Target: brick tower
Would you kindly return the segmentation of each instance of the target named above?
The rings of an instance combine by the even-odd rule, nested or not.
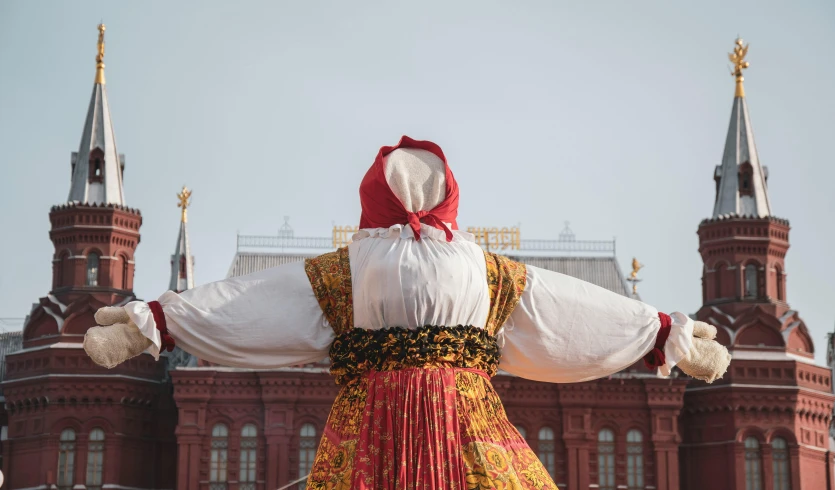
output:
[[[703,304],[696,317],[718,327],[718,340],[731,350],[733,360],[725,377],[711,385],[692,381],[686,390],[681,463],[683,489],[772,490],[817,490],[834,488],[828,430],[833,404],[830,370],[814,364],[814,346],[805,323],[787,302],[785,257],[789,247],[789,221],[773,216],[768,195],[768,171],[758,158],[743,85],[742,69],[749,67],[744,59],[748,48],[739,39],[730,57],[735,66],[736,89],[722,162],[715,170],[716,194],[713,215],[698,226],[699,250],[703,260]]]
[[[23,328],[23,349],[6,357],[5,399],[9,418],[8,440],[4,446],[3,471],[9,488],[50,488],[71,489],[83,484],[88,489],[115,488],[173,488],[174,456],[173,430],[177,420],[167,385],[163,383],[164,363],[156,363],[150,355],[142,355],[110,371],[94,365],[81,347],[85,331],[95,325],[94,314],[99,307],[125,304],[133,299],[134,252],[140,240],[141,213],[126,206],[122,182],[125,165],[125,157],[117,152],[104,78],[104,25],[100,25],[95,81],[78,152],[72,152],[70,192],[66,203],[53,207],[49,215],[51,224],[50,237],[54,245],[52,289],[31,309]]]

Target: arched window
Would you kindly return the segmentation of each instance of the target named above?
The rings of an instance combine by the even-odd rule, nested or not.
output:
[[[88,443],[86,485],[87,490],[101,490],[102,482],[104,447],[104,431],[99,428],[95,428],[90,433]]]
[[[225,490],[227,487],[227,461],[228,439],[228,428],[223,424],[216,424],[212,430],[210,472],[210,490]]]
[[[129,290],[129,260],[126,256],[122,255],[121,257],[122,263],[122,290]]]
[[[256,474],[256,467],[257,433],[255,425],[251,424],[246,424],[241,430],[240,461],[239,490],[255,490]]]
[[[69,490],[74,486],[73,480],[75,453],[75,445],[76,435],[74,429],[64,429],[60,435],[57,480],[58,487],[62,490]]]
[[[745,298],[757,298],[757,278],[757,268],[755,264],[750,264],[745,267],[744,271],[745,277]]]
[[[307,477],[312,469],[317,444],[316,435],[316,429],[313,424],[307,423],[300,428],[299,457],[299,478]],[[300,489],[306,489],[307,480],[306,479],[299,484]]]
[[[785,301],[784,290],[784,275],[782,269],[778,266],[776,269],[777,295],[777,299],[780,301]]]
[[[746,490],[762,490],[761,477],[761,457],[759,441],[753,437],[747,437],[744,442],[745,468]]]
[[[753,169],[750,162],[746,162],[739,166],[739,191],[740,195],[747,196],[753,195]]]
[[[89,171],[88,180],[91,182],[103,182],[103,167],[104,163],[103,158],[103,152],[98,147],[90,153],[89,160]]]
[[[69,254],[64,250],[59,256],[57,266],[55,278],[55,282],[54,287],[57,288],[63,287],[65,284],[65,280],[70,276],[68,273],[69,259],[68,261]]]
[[[615,458],[614,435],[613,431],[609,429],[602,429],[598,434],[598,476],[599,490],[615,490]]]
[[[790,478],[789,459],[787,443],[785,439],[778,437],[773,439],[772,444],[773,474],[774,481],[773,484],[773,490],[790,490]]]
[[[724,297],[723,294],[722,282],[724,278],[725,274],[725,265],[721,264],[716,267],[715,272],[715,297],[720,298]]]
[[[552,429],[548,426],[540,428],[538,435],[538,456],[543,465],[550,475],[553,477],[555,476],[555,448],[554,433]]]
[[[640,431],[632,429],[627,434],[627,485],[629,490],[636,490],[644,488],[644,471],[643,452],[644,454],[642,435]]]
[[[526,439],[527,435],[526,436],[526,431],[524,427],[517,425],[515,427],[523,439]]]
[[[88,286],[98,286],[99,266],[99,254],[92,252],[87,255],[87,282],[86,282]]]

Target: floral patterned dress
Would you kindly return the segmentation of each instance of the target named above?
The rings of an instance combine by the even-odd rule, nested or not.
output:
[[[525,286],[525,266],[499,255],[485,253],[490,306],[487,326],[425,326],[412,330],[398,327],[370,330],[353,327],[353,304],[349,255],[346,248],[306,261],[305,268],[317,298],[336,336],[330,350],[331,372],[343,387],[332,408],[308,482],[308,489],[557,489],[541,463],[509,420],[489,380],[498,370],[499,350],[495,334],[514,309]]]

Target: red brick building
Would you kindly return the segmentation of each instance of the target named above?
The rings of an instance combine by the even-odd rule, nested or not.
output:
[[[21,332],[0,335],[0,354],[4,355],[2,434],[2,468],[7,489],[226,490],[273,490],[306,476],[337,387],[327,372],[327,363],[264,371],[243,370],[207,365],[178,350],[159,364],[146,354],[110,371],[92,365],[80,345],[98,307],[133,301],[134,252],[140,240],[141,213],[127,206],[121,186],[125,159],[117,152],[105,87],[103,63],[100,59],[79,151],[71,155],[72,176],[68,201],[50,210],[53,278],[50,292],[33,306]],[[699,250],[703,258],[703,305],[695,316],[719,326],[721,341],[732,349],[733,359],[728,375],[710,386],[679,376],[661,380],[637,365],[608,379],[576,384],[544,384],[501,374],[493,379],[509,415],[562,489],[835,490],[834,460],[829,431],[834,400],[830,369],[813,364],[813,343],[801,318],[787,303],[785,256],[789,245],[787,221],[772,216],[767,191],[767,169],[758,161],[746,103],[739,79],[723,160],[716,170],[717,195],[712,216],[699,225]],[[518,260],[579,277],[624,295],[631,294],[614,256],[613,243],[576,241],[568,231],[555,241],[521,240],[513,252]],[[321,253],[332,247],[331,239],[295,238],[287,225],[274,237],[242,237],[229,276],[239,275]],[[184,213],[172,264],[171,289],[183,290],[194,282]],[[284,251],[264,251],[263,246],[278,246]]]

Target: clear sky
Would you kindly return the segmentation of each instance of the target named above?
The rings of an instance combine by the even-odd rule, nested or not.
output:
[[[665,311],[695,312],[701,304],[701,267],[696,232],[699,222],[711,214],[714,198],[713,169],[721,160],[734,89],[727,56],[738,33],[751,45],[745,86],[761,162],[769,167],[772,212],[791,221],[791,248],[787,257],[788,299],[813,332],[819,362],[825,360],[825,334],[835,326],[835,171],[829,146],[835,133],[835,3],[824,1],[782,2],[677,2],[431,1],[411,2],[329,1],[53,2],[3,0],[0,9],[0,317],[22,317],[50,288],[52,247],[48,237],[48,209],[67,200],[71,152],[77,150],[93,82],[98,22],[107,23],[106,78],[119,151],[126,154],[125,188],[128,205],[143,211],[142,240],[136,255],[136,294],[154,300],[167,286],[179,219],[175,195],[184,183],[194,189],[189,228],[198,284],[224,278],[234,256],[236,233],[274,235],[287,214],[298,236],[329,236],[332,224],[356,224],[359,216],[358,184],[380,146],[394,143],[402,133],[443,146],[461,187],[461,225],[521,226],[522,238],[555,238],[567,220],[579,239],[617,239],[618,261],[626,269],[634,255],[646,264],[640,289],[643,299]]]

